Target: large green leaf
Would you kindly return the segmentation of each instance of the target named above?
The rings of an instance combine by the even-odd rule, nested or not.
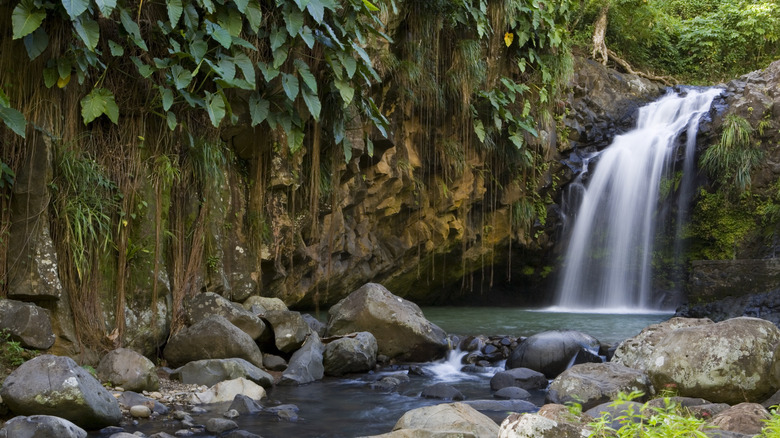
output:
[[[302,93],[303,99],[309,111],[314,119],[318,121],[321,111],[321,103],[317,95],[309,90],[305,89]]]
[[[239,52],[234,58],[234,62],[242,72],[245,79],[251,86],[253,89],[256,84],[256,72],[254,66],[252,62],[246,54]]]
[[[286,95],[290,101],[294,101],[299,93],[299,82],[297,78],[293,75],[286,73],[282,73],[282,86]]]
[[[98,117],[104,114],[115,124],[118,122],[119,110],[112,92],[104,88],[95,88],[80,101],[81,109],[81,114],[85,125],[91,122]]]
[[[223,96],[219,93],[213,94],[209,92],[206,92],[206,102],[208,115],[211,122],[214,127],[218,127],[222,120],[226,114],[226,105]]]
[[[78,35],[90,51],[94,51],[99,41],[100,31],[98,23],[87,16],[80,16],[72,23]]]
[[[120,14],[120,20],[125,31],[130,34],[131,38],[136,45],[144,51],[148,51],[148,48],[146,44],[141,35],[140,29],[138,25],[132,18],[126,10],[121,9]]]
[[[307,6],[307,10],[310,16],[314,19],[316,23],[320,23],[324,20],[324,15],[325,7],[321,0],[311,0]]]
[[[181,0],[166,0],[168,18],[171,26],[175,28],[181,17],[183,13],[183,8]]]
[[[177,89],[184,89],[191,83],[192,79],[192,72],[177,64],[171,67],[171,77],[174,84]]]
[[[250,96],[249,102],[249,106],[251,118],[251,126],[255,126],[263,122],[268,116],[270,108],[270,102],[264,99],[256,92]]]
[[[226,49],[230,48],[232,44],[232,37],[230,33],[224,28],[218,24],[206,20],[207,26],[207,34],[209,35],[222,46]]]
[[[270,47],[272,51],[275,51],[283,45],[287,41],[287,36],[283,28],[278,28],[271,31],[270,36]]]
[[[245,16],[249,22],[250,26],[254,32],[258,32],[262,24],[262,11],[260,6],[257,0],[249,0],[246,9]]]
[[[162,106],[164,111],[168,111],[171,107],[174,101],[174,96],[172,90],[162,87],[161,86],[160,90],[162,102]]]
[[[76,20],[77,17],[86,11],[89,5],[89,0],[61,0],[61,2],[66,11],[72,20]]]
[[[344,103],[344,107],[348,106],[352,102],[354,95],[355,90],[346,82],[341,80],[337,80],[333,82],[335,86],[338,90],[341,96]]]
[[[310,70],[307,64],[300,59],[296,59],[295,64],[297,71],[299,75],[305,84],[315,93],[318,91],[318,88],[316,79]]]
[[[315,37],[312,31],[308,26],[304,25],[301,30],[300,35],[306,45],[310,49],[312,49],[315,43]]]
[[[266,62],[258,61],[257,65],[263,75],[266,82],[269,82],[278,76],[280,72],[278,69],[265,63]]]
[[[119,44],[112,40],[108,40],[109,50],[110,48],[111,55],[115,57],[119,57],[124,55],[124,48]]]
[[[46,17],[46,11],[37,8],[32,0],[22,0],[14,9],[12,13],[12,19],[13,39],[19,39],[33,32],[40,27],[41,24]]]
[[[8,128],[18,135],[24,138],[25,137],[26,121],[22,113],[15,109],[0,105],[0,118]]]
[[[304,22],[304,16],[300,11],[296,11],[292,10],[284,16],[287,32],[289,36],[293,37],[297,36],[299,32],[303,26]]]
[[[233,1],[236,5],[237,9],[243,14],[245,14],[249,3],[249,0],[233,0]]]
[[[116,8],[117,2],[116,0],[95,0],[101,13],[105,17],[109,17],[115,8]]]
[[[243,17],[237,10],[230,8],[232,9],[221,9],[217,21],[220,26],[226,30],[227,30],[231,37],[236,37],[240,35],[243,27]]]
[[[30,60],[33,60],[42,54],[44,50],[48,47],[49,41],[49,36],[41,26],[32,33],[24,37],[24,44]]]

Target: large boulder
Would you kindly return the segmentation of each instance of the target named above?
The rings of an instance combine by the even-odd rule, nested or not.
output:
[[[183,384],[193,384],[211,386],[223,381],[239,378],[244,378],[267,388],[273,385],[273,376],[245,360],[238,358],[230,358],[226,359],[207,359],[190,362],[174,371],[170,377],[180,380]]]
[[[51,347],[56,339],[48,312],[44,309],[33,304],[7,299],[0,299],[0,330],[7,330],[11,340],[19,342],[22,347],[34,349],[45,350]]]
[[[272,311],[276,310],[285,311],[290,310],[281,299],[274,297],[269,297],[251,296],[242,303],[242,305],[246,310],[250,310],[254,307],[264,311]]]
[[[206,359],[241,358],[246,360],[258,367],[262,367],[262,354],[258,346],[250,336],[235,326],[222,316],[215,315],[206,318],[191,326],[183,329],[171,337],[163,352],[165,358],[172,367],[179,367],[191,361]]]
[[[759,434],[771,417],[769,413],[762,405],[754,403],[740,403],[725,410],[714,416],[710,424],[722,430],[744,434],[755,435]]]
[[[274,337],[274,343],[279,350],[285,353],[291,353],[300,348],[311,331],[308,324],[299,312],[282,310],[272,310],[265,313],[264,317],[269,323],[273,331]]]
[[[117,401],[95,378],[69,358],[43,354],[24,363],[6,378],[0,391],[0,397],[13,413],[20,415],[51,415],[64,418],[88,430],[97,429],[118,424],[121,419],[121,411]]]
[[[190,324],[194,324],[212,315],[219,315],[223,316],[234,325],[249,335],[253,340],[257,340],[262,335],[265,328],[264,322],[256,315],[245,309],[239,304],[234,303],[213,292],[206,292],[195,295],[187,304],[187,314]]]
[[[656,388],[674,387],[680,396],[702,397],[710,401],[733,404],[745,401],[760,402],[775,393],[780,385],[780,355],[774,354],[780,343],[780,330],[770,322],[756,318],[740,317],[717,323],[677,329],[667,334],[655,347],[647,365],[647,373]]]
[[[17,416],[6,422],[0,430],[0,438],[87,438],[87,432],[66,419],[55,416],[43,415],[34,415],[30,416]]]
[[[484,438],[495,438],[498,433],[498,425],[491,419],[470,406],[463,403],[452,403],[450,404],[441,404],[419,408],[407,412],[398,420],[390,434],[379,435],[383,437],[433,437],[456,436]]]
[[[661,342],[669,333],[680,328],[691,327],[713,324],[712,320],[705,318],[687,318],[675,317],[661,323],[651,325],[643,329],[639,334],[620,343],[615,351],[611,361],[632,368],[643,370],[647,368],[651,357],[657,344]]]
[[[583,411],[616,398],[621,392],[628,393],[638,390],[647,396],[651,394],[653,390],[647,375],[643,372],[610,362],[611,363],[591,363],[575,365],[565,371],[553,380],[549,387],[547,398],[549,403],[564,404],[572,402],[581,404]]]
[[[340,376],[349,373],[353,373],[366,372],[372,370],[376,365],[376,361],[378,349],[377,342],[374,336],[369,332],[360,332],[352,335],[348,335],[330,342],[325,346],[323,354],[323,364],[326,375],[335,376]]]
[[[323,356],[324,347],[319,337],[316,333],[311,333],[302,347],[293,354],[286,369],[283,373],[279,384],[286,385],[299,385],[313,382],[322,379],[324,375]]]
[[[119,386],[126,390],[139,392],[144,390],[153,391],[159,389],[159,381],[156,371],[155,365],[147,358],[132,350],[124,348],[119,348],[106,354],[101,360],[96,370],[97,375],[100,380],[104,382],[111,382],[114,386]]]
[[[491,389],[496,391],[507,387],[518,387],[526,390],[543,389],[548,386],[548,381],[544,374],[530,369],[520,367],[498,372],[491,378],[490,383]]]
[[[557,421],[538,414],[528,413],[523,414],[513,414],[507,417],[501,424],[498,434],[498,438],[581,438],[590,435],[585,426],[569,422],[563,421]]]
[[[531,336],[522,341],[512,352],[506,363],[506,369],[525,367],[542,373],[549,378],[554,378],[565,370],[574,362],[576,357],[586,351],[591,356],[598,353],[600,342],[591,336],[574,330],[553,330],[539,333]]]
[[[378,353],[388,357],[406,361],[429,361],[443,357],[448,349],[446,333],[440,328],[426,319],[417,305],[394,295],[381,285],[374,283],[368,283],[352,293],[346,298],[340,301],[329,310],[329,318],[327,332],[329,336],[349,334],[355,332],[367,331],[373,334],[378,344]]]

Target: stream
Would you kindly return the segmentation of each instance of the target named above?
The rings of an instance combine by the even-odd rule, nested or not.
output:
[[[381,371],[342,378],[331,378],[301,386],[278,386],[271,389],[261,403],[265,407],[281,404],[294,404],[299,408],[297,421],[280,421],[275,415],[263,413],[251,416],[242,416],[235,419],[241,429],[269,438],[355,437],[388,433],[404,412],[423,406],[437,404],[444,401],[419,397],[423,388],[434,383],[447,382],[464,394],[467,400],[494,400],[489,383],[493,374],[502,370],[504,366],[487,369],[480,373],[466,373],[461,371],[460,360],[465,353],[451,351],[447,359],[421,365],[426,376],[410,375],[408,382],[402,384],[396,393],[371,388],[370,382],[399,371]],[[473,334],[527,336],[546,330],[559,329],[578,330],[596,337],[603,343],[613,344],[635,335],[648,325],[664,321],[670,317],[670,313],[618,314],[599,314],[489,307],[433,307],[423,309],[425,316],[450,334],[465,336]],[[147,434],[163,431],[173,435],[180,427],[177,421],[154,421],[125,429],[131,433],[137,430]],[[210,405],[208,413],[193,416],[196,422],[205,424],[208,418],[221,415],[230,404]],[[544,401],[544,391],[533,392],[531,401],[539,407]],[[483,412],[499,423],[506,417],[507,412]],[[205,437],[214,435],[203,433],[190,436]]]

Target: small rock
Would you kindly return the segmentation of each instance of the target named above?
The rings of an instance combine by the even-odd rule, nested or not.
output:
[[[227,431],[238,428],[237,423],[231,420],[219,418],[210,418],[206,423],[206,430],[211,433],[220,434]]]
[[[465,399],[465,396],[459,391],[450,385],[443,383],[439,383],[425,387],[422,391],[421,396],[425,398],[433,398],[438,399],[459,401]]]
[[[149,418],[151,415],[151,410],[148,406],[144,405],[135,405],[130,408],[130,415],[136,418]]]
[[[225,418],[232,419],[236,418],[240,416],[239,412],[235,409],[230,409],[223,414],[223,415]]]
[[[532,397],[530,393],[524,389],[517,387],[506,387],[499,390],[494,393],[494,397],[498,399],[511,400],[519,399],[520,400],[526,400]]]

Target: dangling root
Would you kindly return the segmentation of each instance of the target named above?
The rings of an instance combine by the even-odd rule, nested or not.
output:
[[[660,82],[667,86],[672,86],[677,84],[677,81],[673,78],[669,76],[659,76],[639,71],[635,71],[628,62],[618,56],[615,52],[610,49],[606,49],[610,59],[625,69],[627,73],[632,74],[654,81]]]

